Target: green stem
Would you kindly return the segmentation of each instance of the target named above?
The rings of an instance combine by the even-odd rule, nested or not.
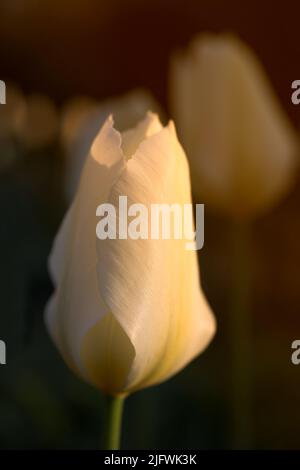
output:
[[[123,396],[107,396],[106,399],[105,420],[104,425],[104,444],[103,446],[104,450],[120,450],[121,429],[122,423],[123,408],[125,397]]]
[[[252,405],[253,397],[253,353],[252,349],[253,337],[251,306],[251,226],[242,222],[234,223],[232,237],[232,261],[233,275],[232,292],[230,314],[230,333],[231,337],[230,341],[232,350],[232,381],[233,427],[233,448],[240,449],[251,448],[253,444],[253,409]]]

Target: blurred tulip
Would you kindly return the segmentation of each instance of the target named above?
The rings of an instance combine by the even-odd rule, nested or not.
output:
[[[171,105],[180,137],[190,159],[193,181],[193,190],[196,196],[210,207],[236,217],[254,217],[276,203],[289,190],[295,174],[296,156],[298,149],[298,140],[294,131],[279,104],[263,68],[252,51],[236,37],[226,34],[220,35],[204,34],[194,40],[185,54],[175,56],[171,64],[170,80],[171,92]]]
[[[25,147],[31,150],[48,146],[53,142],[57,136],[58,128],[58,112],[52,100],[46,96],[38,94],[34,94],[27,97],[25,105],[19,114],[16,124],[16,130],[19,138]]]
[[[68,101],[64,106],[62,110],[61,121],[60,125],[61,127],[60,133],[62,142],[65,147],[72,146],[72,144],[76,139],[81,130],[91,119],[91,118],[98,109],[98,102],[94,99],[87,96],[76,96],[76,97]]]
[[[61,136],[66,155],[65,168],[65,189],[66,199],[70,202],[75,194],[83,165],[90,147],[101,126],[109,115],[113,114],[115,119],[116,127],[122,131],[134,126],[144,116],[148,109],[158,112],[161,117],[162,113],[158,104],[150,93],[142,89],[137,89],[119,97],[112,98],[100,103],[88,97],[77,97],[67,103],[62,112],[61,131]]]
[[[131,203],[140,202],[148,207],[151,203],[190,203],[190,183],[188,166],[185,155],[177,139],[173,123],[163,128],[157,116],[149,113],[135,128],[121,134],[114,129],[112,119],[108,118],[95,139],[85,163],[77,193],[56,238],[50,258],[50,270],[55,286],[55,292],[47,307],[47,324],[52,337],[68,365],[83,379],[107,393],[112,395],[125,394],[163,381],[181,369],[207,346],[215,331],[215,320],[199,285],[199,276],[196,251],[186,251],[184,240],[122,239],[112,239],[100,240],[96,238],[96,207],[106,201],[116,206],[119,195],[126,195]]]

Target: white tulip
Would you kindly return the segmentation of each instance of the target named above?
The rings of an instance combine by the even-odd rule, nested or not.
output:
[[[171,90],[171,105],[179,134],[190,161],[194,194],[210,207],[237,217],[252,217],[274,205],[287,191],[290,187],[295,175],[296,155],[298,151],[298,139],[290,123],[280,106],[263,69],[257,58],[249,48],[234,36],[203,34],[194,40],[186,53],[174,57],[171,66],[170,80]]]
[[[77,193],[57,235],[50,258],[50,270],[55,286],[55,291],[48,305],[46,314],[47,324],[52,337],[68,365],[82,378],[105,392],[113,395],[124,394],[161,382],[179,371],[208,345],[215,332],[215,319],[200,287],[196,252],[185,250],[185,240],[121,239],[98,240],[96,236],[96,209],[99,204],[106,202],[117,206],[119,195],[126,195],[131,203],[141,203],[147,206],[153,203],[191,203],[189,170],[185,155],[177,139],[173,123],[163,128],[156,115],[150,114],[136,128],[121,134],[114,129],[112,119],[108,118],[94,141],[85,163]]]

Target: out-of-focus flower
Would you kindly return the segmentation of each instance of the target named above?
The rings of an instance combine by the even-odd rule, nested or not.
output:
[[[97,100],[87,96],[77,96],[67,102],[64,106],[62,110],[61,117],[60,131],[61,137],[62,142],[65,147],[72,146],[72,144],[77,138],[80,133],[82,128],[89,124],[92,118],[98,111],[99,104],[98,104]]]
[[[185,54],[174,56],[170,72],[171,104],[180,137],[190,159],[194,194],[210,207],[237,217],[252,217],[266,210],[278,201],[291,186],[295,173],[296,156],[298,151],[298,139],[288,120],[280,106],[263,69],[257,58],[250,49],[237,38],[231,35],[218,35],[204,34],[194,40]]]
[[[54,103],[49,97],[39,94],[32,94],[27,97],[25,105],[19,114],[16,123],[16,130],[19,138],[25,147],[31,150],[45,147],[54,142],[58,132],[59,124],[58,113]]]
[[[65,170],[65,192],[67,201],[71,201],[75,193],[83,165],[90,147],[101,126],[109,115],[113,114],[115,119],[116,127],[122,131],[134,126],[145,114],[149,108],[163,116],[160,107],[150,93],[142,89],[136,89],[122,96],[112,98],[100,103],[88,97],[76,97],[66,104],[62,112],[61,131],[62,143],[66,153]]]
[[[111,203],[117,208],[119,195],[128,196],[128,204],[139,203],[149,207],[151,203],[186,204],[191,202],[189,171],[185,155],[177,139],[173,123],[163,128],[155,115],[149,113],[135,128],[121,134],[114,129],[112,119],[108,118],[96,138],[85,163],[77,193],[56,238],[50,258],[50,270],[55,286],[55,291],[48,305],[46,318],[50,333],[68,365],[83,379],[109,394],[125,394],[161,382],[176,373],[205,348],[213,336],[215,329],[214,317],[200,287],[196,251],[186,251],[185,240],[122,239],[118,238],[102,240],[96,239],[96,207],[104,202]]]

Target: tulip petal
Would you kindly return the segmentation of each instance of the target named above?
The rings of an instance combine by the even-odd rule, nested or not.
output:
[[[122,148],[123,152],[127,159],[130,159],[135,153],[142,141],[161,130],[162,126],[156,114],[148,112],[145,119],[141,120],[136,127],[133,128],[126,131],[122,132]]]
[[[55,284],[56,290],[48,305],[46,317],[49,328],[53,338],[69,365],[88,380],[91,380],[82,361],[81,352],[84,335],[105,316],[109,314],[109,310],[101,298],[97,284],[96,269],[96,209],[99,204],[106,202],[111,186],[124,168],[125,161],[121,148],[121,135],[113,129],[113,123],[110,117],[104,125],[97,137],[87,158],[77,194],[72,204],[55,240],[49,262],[50,271]]]
[[[123,388],[134,359],[135,351],[128,337],[112,313],[109,313],[101,318],[84,336],[81,353],[82,360],[85,366],[90,382],[103,391],[109,394],[116,394]]]
[[[186,251],[185,240],[144,240],[120,239],[115,240],[106,239],[97,242],[99,288],[103,299],[129,338],[135,350],[135,356],[130,373],[127,379],[127,391],[160,382],[179,370],[208,344],[213,335],[215,327],[213,316],[199,287],[199,281],[196,251]],[[139,146],[111,190],[109,201],[118,209],[119,196],[128,195],[128,204],[141,203],[150,209],[151,203],[183,204],[191,202],[188,165],[184,154],[178,142],[172,124],[143,141]]]

